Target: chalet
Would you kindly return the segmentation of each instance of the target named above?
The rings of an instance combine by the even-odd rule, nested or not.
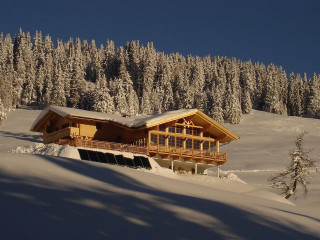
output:
[[[228,143],[239,138],[239,137],[197,109],[179,110],[171,111],[156,115],[147,117],[137,117],[127,118],[112,114],[88,111],[64,107],[53,106],[49,106],[42,111],[31,128],[30,130],[43,133],[43,139],[44,143],[68,144],[77,147],[113,150],[119,151],[130,152],[136,154],[144,154],[152,157],[157,161],[160,166],[169,168],[175,171],[179,171],[196,173],[203,173],[210,167],[225,164],[228,154],[220,151],[220,145]]]

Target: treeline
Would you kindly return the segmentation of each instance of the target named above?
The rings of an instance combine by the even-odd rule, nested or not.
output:
[[[97,47],[93,39],[90,43],[79,38],[65,42],[58,40],[54,43],[49,35],[43,37],[40,31],[33,36],[21,30],[13,39],[10,35],[0,35],[0,122],[5,116],[5,110],[22,106],[35,105],[44,106],[48,104],[116,113],[126,116],[160,113],[165,111],[186,108],[198,108],[219,122],[240,123],[242,113],[248,113],[253,109],[261,110],[273,113],[316,118],[320,118],[320,76],[315,74],[309,80],[306,75],[302,76],[292,73],[288,76],[283,69],[272,64],[267,66],[249,61],[243,62],[234,58],[230,59],[225,57],[208,57],[183,56],[177,53],[168,55],[162,52],[157,52],[151,42],[144,46],[137,41],[128,42],[125,46],[116,49],[113,41],[108,40],[105,45]]]

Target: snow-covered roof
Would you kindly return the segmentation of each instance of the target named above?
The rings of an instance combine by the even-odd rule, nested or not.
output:
[[[65,107],[55,106],[47,106],[39,115],[31,127],[31,131],[39,131],[41,128],[42,122],[46,117],[49,112],[53,112],[63,117],[80,118],[96,120],[113,122],[121,125],[127,127],[136,129],[139,128],[150,128],[154,126],[164,124],[178,119],[185,118],[191,116],[195,116],[194,120],[200,125],[205,127],[207,131],[218,138],[222,142],[229,142],[238,139],[239,137],[200,111],[196,109],[185,109],[170,111],[155,115],[151,116],[139,116],[127,118],[114,114],[97,112]]]
[[[176,110],[163,113],[151,116],[143,117],[144,116],[129,117],[131,118],[124,117],[114,114],[90,111],[73,108],[64,107],[56,106],[49,106],[43,110],[39,115],[33,124],[31,130],[35,127],[42,118],[50,111],[54,112],[63,117],[69,116],[73,117],[77,117],[91,119],[114,122],[130,128],[137,128],[149,125],[155,122],[158,122],[165,119],[173,117],[177,115],[186,114],[188,115],[199,110],[194,109],[188,109]]]

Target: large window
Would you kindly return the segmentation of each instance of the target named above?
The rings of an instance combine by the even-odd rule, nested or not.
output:
[[[194,140],[193,144],[194,144],[193,148],[199,150],[200,148],[201,141],[199,140]]]
[[[159,131],[165,132],[166,130],[165,126],[160,126],[159,129]]]
[[[179,137],[176,137],[176,147],[178,148],[182,148],[183,146],[183,139]]]
[[[192,139],[186,139],[186,148],[191,149],[192,149]]]
[[[159,144],[158,143],[158,138],[156,134],[151,134],[151,143],[155,145]]]
[[[175,137],[171,136],[169,136],[169,146],[174,147],[175,145]]]
[[[209,142],[208,141],[204,141],[203,144],[203,149],[204,151],[208,151],[209,149]]]
[[[192,129],[188,129],[187,127],[186,132],[187,133],[185,134],[192,135]]]
[[[200,136],[200,131],[196,129],[193,130],[193,135],[196,136]]]
[[[183,128],[179,127],[176,127],[176,133],[183,133]]]
[[[163,145],[164,147],[165,143],[165,136],[163,135],[159,135],[159,145]]]

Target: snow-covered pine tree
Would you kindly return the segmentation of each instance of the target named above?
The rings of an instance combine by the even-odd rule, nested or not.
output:
[[[279,97],[280,87],[277,83],[278,83],[276,72],[276,67],[272,64],[268,66],[267,73],[267,80],[265,90],[265,94],[263,110],[267,112],[279,114],[281,111],[281,106]]]
[[[66,100],[64,86],[64,73],[63,73],[60,65],[56,66],[55,65],[55,70],[53,80],[54,83],[52,89],[51,93],[50,100],[49,104],[53,105],[62,106],[66,106]]]
[[[51,94],[53,86],[52,80],[53,76],[53,61],[52,52],[48,51],[46,54],[45,59],[43,71],[44,71],[44,76],[42,92],[41,96],[42,96],[41,100],[41,104],[49,104],[49,103],[51,100]]]
[[[171,83],[170,78],[171,80],[171,68],[169,62],[163,53],[159,54],[159,55],[156,74],[155,73],[155,78],[152,97],[152,104],[154,107],[154,111],[160,113],[164,111],[172,110],[173,108],[173,92]]]
[[[271,187],[276,188],[282,190],[282,194],[284,194],[286,200],[296,193],[298,185],[301,185],[304,191],[304,196],[306,196],[308,191],[307,186],[308,184],[307,179],[310,174],[310,168],[314,168],[317,172],[317,169],[315,165],[315,161],[308,156],[308,152],[305,152],[303,148],[303,139],[305,132],[298,136],[295,142],[296,148],[290,154],[291,159],[290,164],[287,169],[281,172],[277,175],[270,178],[269,180],[271,183]]]
[[[226,89],[224,97],[224,120],[227,122],[234,124],[240,123],[242,117],[242,113],[240,99],[240,90],[241,92],[239,81],[240,73],[238,65],[235,59],[232,59],[232,61],[226,65],[227,70],[226,68],[227,82]]]
[[[200,109],[198,110],[204,111],[204,107],[207,99],[206,98],[206,94],[204,94],[205,80],[204,70],[203,67],[203,63],[199,57],[196,57],[192,73],[191,84],[191,85],[194,90],[194,95],[193,108]]]
[[[252,109],[252,103],[251,96],[253,93],[253,88],[254,70],[251,62],[247,62],[241,66],[240,71],[240,75],[241,95],[241,104],[242,112],[246,114],[250,113]]]
[[[133,83],[133,86],[136,91],[140,88],[142,88],[138,85],[141,85],[141,79],[140,72],[141,64],[140,57],[141,59],[140,49],[140,45],[139,41],[130,41],[132,42],[126,44],[126,49],[128,56],[129,64],[128,71],[130,75],[131,79]]]
[[[320,118],[320,76],[319,76],[315,74],[314,75],[310,81],[309,84],[309,93],[308,100],[307,113],[309,117],[316,118]]]
[[[133,87],[133,83],[131,79],[130,75],[125,66],[125,62],[123,61],[122,61],[120,66],[119,73],[119,79],[120,79],[122,83],[121,84],[124,92],[126,105],[124,109],[120,111],[122,115],[130,116],[134,116],[138,114],[139,110],[139,101],[136,92]],[[115,100],[116,102],[116,98],[117,94],[114,95]],[[117,110],[119,111],[118,107]]]
[[[287,106],[288,110],[288,114],[292,116],[303,116],[304,112],[304,105],[303,101],[305,89],[305,85],[300,75],[295,76],[294,73],[291,73],[289,78],[288,91],[288,101]]]
[[[107,88],[106,78],[103,72],[101,70],[98,75],[98,76],[96,84],[96,90],[94,91],[93,98],[93,107],[92,105],[93,110],[100,112],[112,113],[115,111],[113,98],[110,96],[108,86]]]
[[[252,99],[253,109],[260,110],[262,110],[263,109],[265,93],[267,78],[266,68],[265,65],[259,63],[255,63],[254,66],[254,73],[255,77],[253,85],[254,88],[253,91]]]
[[[153,47],[153,43],[148,43],[146,48],[145,51],[145,58],[143,66],[142,85],[142,92],[140,104],[140,112],[144,114],[149,115],[153,114],[153,111],[151,111],[155,108],[152,106],[151,97],[154,79],[155,78],[156,66],[156,52],[154,48]]]
[[[1,124],[6,118],[6,112],[4,106],[3,106],[1,98],[0,99],[0,126]]]
[[[85,76],[84,70],[82,65],[82,61],[81,46],[80,39],[77,39],[76,42],[75,55],[73,60],[72,69],[72,75],[70,81],[70,95],[68,99],[67,98],[68,106],[77,108],[80,101],[81,96],[81,92],[85,90],[86,83],[84,79],[84,74]]]

